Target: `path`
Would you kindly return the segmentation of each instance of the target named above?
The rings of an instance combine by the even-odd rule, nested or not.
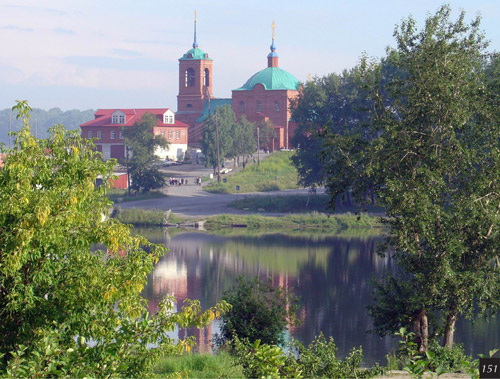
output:
[[[234,200],[250,196],[263,196],[297,194],[307,194],[308,190],[304,189],[238,194],[214,194],[203,191],[202,187],[195,185],[195,178],[198,176],[202,177],[210,174],[212,170],[199,165],[181,165],[163,169],[168,178],[169,176],[188,179],[188,185],[166,187],[165,192],[168,196],[163,198],[135,201],[130,201],[119,204],[121,208],[127,208],[138,207],[146,209],[156,209],[164,211],[171,209],[173,213],[177,214],[182,217],[199,217],[210,216],[218,214],[251,214],[252,212],[244,211],[229,207],[228,204]],[[275,214],[265,213],[265,215],[283,215],[281,214]]]

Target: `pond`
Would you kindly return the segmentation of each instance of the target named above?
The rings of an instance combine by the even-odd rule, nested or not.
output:
[[[238,275],[269,277],[273,284],[291,289],[301,299],[298,314],[300,325],[289,329],[287,335],[307,344],[321,332],[327,337],[332,336],[338,349],[338,356],[345,357],[352,348],[363,346],[364,364],[370,365],[377,361],[385,365],[385,355],[395,348],[395,339],[388,337],[382,338],[369,330],[373,327],[365,306],[370,303],[371,279],[379,277],[387,270],[392,270],[391,261],[376,254],[376,246],[382,237],[368,234],[350,235],[317,235],[306,232],[291,234],[252,234],[244,231],[229,231],[224,235],[192,231],[182,232],[154,229],[142,229],[137,231],[152,241],[165,244],[170,250],[157,264],[153,273],[149,276],[145,294],[148,299],[149,311],[154,312],[159,300],[166,294],[172,294],[180,305],[186,298],[199,300],[204,309],[214,305],[235,282]],[[498,319],[488,320],[479,319],[474,323],[458,321],[456,341],[464,344],[466,353],[476,355],[500,346],[500,323]],[[218,320],[203,330],[177,330],[180,339],[192,334],[197,339],[199,352],[211,351],[211,337],[220,330]]]

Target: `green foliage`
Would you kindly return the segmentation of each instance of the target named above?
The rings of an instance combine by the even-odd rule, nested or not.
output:
[[[114,208],[111,216],[116,219],[125,224],[129,224],[141,226],[149,225],[152,226],[156,226],[163,225],[165,220],[165,212],[158,210],[153,210],[138,208],[122,208],[118,206]],[[179,217],[174,214],[170,213],[167,221],[171,224],[177,223],[181,221]]]
[[[257,144],[255,134],[256,125],[250,122],[243,116],[237,123],[235,123],[231,130],[232,142],[232,148],[227,157],[232,157],[243,156],[248,155],[256,151]]]
[[[147,192],[153,189],[160,188],[165,185],[165,178],[159,171],[155,164],[159,161],[155,154],[156,148],[168,148],[168,142],[159,135],[153,135],[153,129],[157,122],[157,118],[153,115],[149,113],[145,113],[140,120],[136,121],[132,127],[123,127],[124,141],[127,148],[127,157],[124,162],[128,167],[131,179],[131,189],[138,191]],[[129,150],[133,155],[129,158]]]
[[[82,138],[75,132],[67,132],[60,125],[51,129],[49,138],[40,141],[31,135],[28,123],[29,108],[25,102],[20,102],[14,107],[25,125],[17,135],[13,149],[9,150],[0,174],[0,325],[0,376],[24,377],[68,376],[73,377],[144,376],[157,357],[181,352],[192,344],[191,340],[174,341],[166,334],[178,327],[203,326],[229,307],[224,302],[202,313],[198,302],[186,302],[178,312],[174,312],[174,298],[166,298],[160,303],[158,312],[152,316],[147,313],[145,300],[140,294],[153,265],[166,250],[163,246],[152,244],[140,236],[131,236],[128,227],[114,220],[105,218],[111,203],[106,199],[104,186],[94,187],[94,182],[99,174],[105,179],[110,177],[114,161],[103,162],[90,141]]]
[[[238,209],[254,211],[262,210],[266,212],[293,213],[306,213],[314,211],[319,212],[325,212],[328,205],[329,197],[326,195],[314,195],[310,196],[306,195],[289,195],[283,196],[279,195],[277,196],[246,196],[242,199],[239,199],[232,202],[228,206]]]
[[[451,348],[441,346],[434,340],[431,341],[427,350],[422,353],[418,351],[418,346],[414,341],[414,333],[406,331],[406,328],[402,328],[394,334],[400,338],[397,350],[390,360],[394,360],[392,369],[402,369],[407,372],[413,377],[419,378],[426,374],[431,374],[435,373],[439,376],[446,373],[466,373],[472,377],[479,377],[478,364],[478,359],[474,360],[465,354],[462,345],[455,345]],[[493,350],[489,352],[489,357],[493,356],[497,350]],[[484,355],[478,355],[482,358],[488,357]]]
[[[153,369],[154,376],[162,378],[167,377],[192,378],[243,378],[242,367],[235,363],[233,357],[227,353],[221,352],[214,354],[185,354],[179,357],[171,357],[162,359],[157,363]]]
[[[279,378],[283,377],[292,378],[370,378],[381,374],[385,371],[377,365],[369,369],[364,369],[360,367],[362,359],[362,349],[353,349],[345,359],[341,360],[336,357],[336,347],[332,338],[327,341],[321,333],[307,348],[295,340],[291,341],[288,353],[284,352],[280,347],[263,344],[258,340],[251,344],[246,341],[241,341],[237,338],[234,339],[234,349],[238,362],[242,365],[245,375],[252,378],[263,377]]]
[[[224,105],[216,108],[213,114],[210,115],[204,124],[201,141],[201,148],[206,160],[207,167],[211,166],[215,169],[217,166],[217,136],[218,134],[219,148],[219,154],[221,165],[225,157],[231,157],[233,149],[233,136],[232,131],[236,124],[234,113],[230,105]]]
[[[212,183],[204,187],[207,192],[220,193],[242,193],[253,192],[272,191],[297,188],[297,171],[292,165],[290,159],[292,152],[274,152],[264,159],[261,158],[261,164],[259,167],[255,162],[251,162],[243,169],[225,176],[227,183]],[[236,184],[240,187],[239,191],[236,190]]]
[[[132,196],[128,197],[128,191],[125,189],[112,188],[107,191],[106,195],[108,199],[114,203],[118,203],[132,201],[136,201],[148,199],[163,198],[167,196],[159,190],[157,191],[152,190],[146,193],[136,193]]]
[[[381,251],[391,251],[391,256],[400,268],[400,273],[394,277],[403,293],[410,294],[406,302],[398,302],[398,321],[393,328],[411,325],[421,353],[427,349],[428,331],[445,325],[443,344],[452,347],[456,317],[461,314],[470,317],[476,310],[485,313],[498,309],[500,298],[499,231],[500,173],[498,90],[494,80],[485,80],[485,68],[495,60],[487,60],[486,43],[479,27],[479,18],[466,23],[464,11],[453,21],[450,7],[444,4],[435,14],[428,17],[421,31],[411,17],[395,29],[396,47],[388,50],[384,63],[369,62],[365,57],[361,62],[359,76],[369,92],[371,105],[365,123],[342,135],[333,133],[325,135],[322,159],[327,167],[328,176],[327,187],[332,197],[351,188],[360,202],[372,190],[386,211],[390,234]],[[384,293],[396,293],[394,282],[384,281]],[[341,167],[345,176],[336,175]],[[438,316],[433,321],[430,314]]]
[[[232,309],[223,316],[221,328],[221,334],[216,336],[216,343],[220,346],[231,341],[234,335],[241,339],[247,339],[251,344],[258,340],[266,344],[274,344],[278,345],[284,343],[284,332],[287,325],[297,323],[295,312],[297,308],[297,299],[286,290],[280,287],[273,287],[270,281],[261,281],[257,277],[249,280],[239,276],[236,284],[225,293],[223,299],[232,305]]]

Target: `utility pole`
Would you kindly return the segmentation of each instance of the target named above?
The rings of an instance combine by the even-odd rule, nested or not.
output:
[[[260,129],[261,128],[257,127],[257,148],[258,162],[258,166],[260,166]]]
[[[127,184],[128,195],[130,198],[131,194],[131,190],[130,188],[131,180],[130,182],[129,164],[129,149],[127,144],[126,147],[126,166]]]
[[[217,110],[215,110],[215,118],[216,134],[217,154],[217,178],[219,184],[221,180],[220,175],[220,161],[219,142],[218,122]]]

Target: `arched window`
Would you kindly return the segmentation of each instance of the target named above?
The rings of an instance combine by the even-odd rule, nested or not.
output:
[[[195,83],[195,74],[194,69],[190,68],[188,68],[185,73],[185,87],[193,87]]]
[[[239,106],[240,104],[240,113],[244,113],[245,111],[245,105],[244,101],[240,101]]]
[[[275,111],[278,112],[280,111],[280,105],[278,101],[275,101]]]
[[[257,101],[257,112],[261,112],[262,110],[262,101],[258,100],[260,101]]]
[[[208,68],[205,68],[204,71],[204,80],[203,84],[208,87],[210,82],[209,73],[209,72]]]

